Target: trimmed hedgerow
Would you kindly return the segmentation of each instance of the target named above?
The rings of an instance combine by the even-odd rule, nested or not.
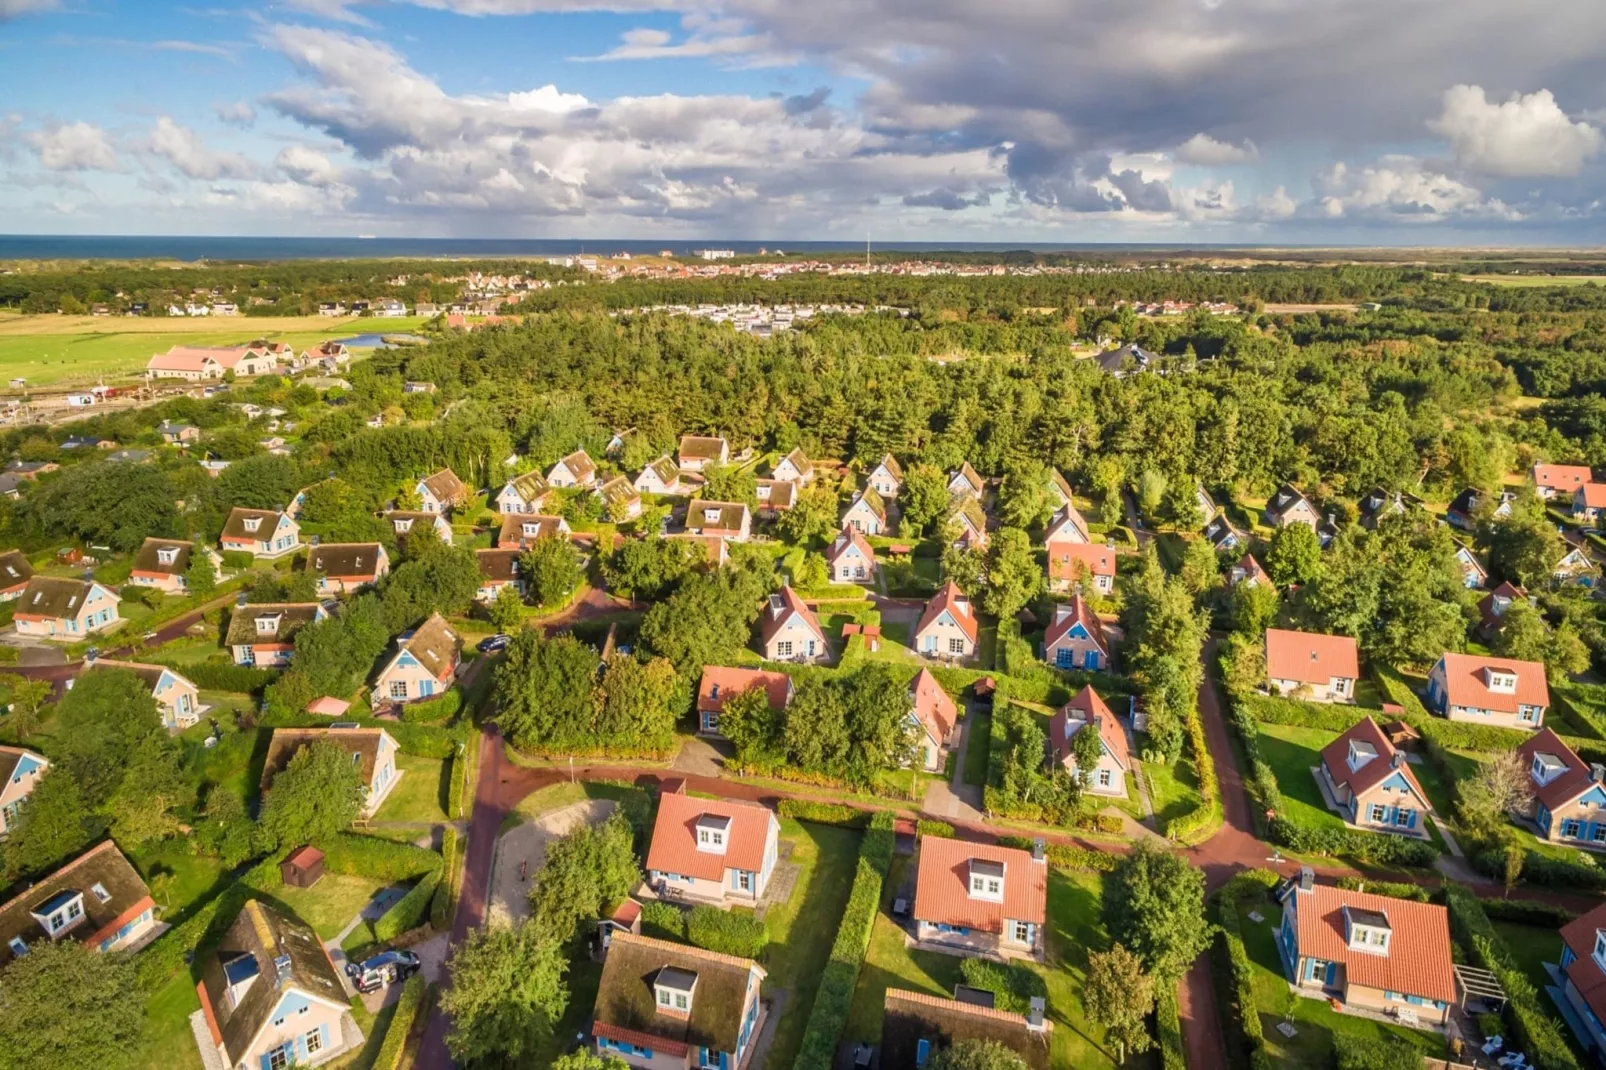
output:
[[[1335,880],[1335,886],[1343,890],[1361,891],[1382,896],[1425,903],[1430,902],[1431,896],[1428,890],[1422,886],[1405,882],[1394,882],[1343,876]]]
[[[1189,712],[1186,722],[1187,736],[1199,785],[1201,801],[1195,809],[1168,822],[1165,833],[1170,840],[1186,845],[1198,844],[1211,835],[1222,825],[1223,811],[1218,782],[1198,709],[1195,705]]]
[[[950,839],[955,837],[955,829],[951,824],[931,819],[919,819],[916,824],[917,835],[921,837],[932,837]]]
[[[1530,900],[1504,899],[1483,899],[1481,902],[1485,913],[1489,918],[1549,928],[1558,928],[1575,920],[1575,914],[1563,907],[1553,904]]]
[[[444,865],[441,856],[432,851],[406,843],[343,832],[320,846],[324,853],[324,871],[336,874],[362,876],[393,883],[415,878],[427,873],[439,873]]]
[[[1112,872],[1121,858],[1113,853],[1089,849],[1062,843],[1048,843],[1045,847],[1045,853],[1048,863],[1056,867],[1074,871],[1093,872]],[[1001,836],[996,840],[999,845],[1030,851],[1034,848],[1034,840],[1023,836]]]
[[[1524,1051],[1532,1064],[1540,1070],[1579,1070],[1579,1064],[1568,1044],[1557,1020],[1548,1013],[1537,991],[1489,920],[1482,903],[1469,889],[1453,883],[1444,886],[1452,934],[1474,964],[1494,973],[1507,996],[1504,1016],[1518,1040],[1508,1047]]]
[[[1253,991],[1253,966],[1242,938],[1239,908],[1245,902],[1264,898],[1268,889],[1277,882],[1277,874],[1266,870],[1249,870],[1234,877],[1219,891],[1216,903],[1221,936],[1215,947],[1220,964],[1214,973],[1230,1028],[1230,1041],[1237,1047],[1252,1070],[1262,1070],[1271,1064],[1265,1049],[1265,1038]]]
[[[1534,850],[1525,850],[1520,879],[1527,884],[1558,888],[1571,888],[1593,891],[1606,890],[1606,871],[1594,863],[1553,856]],[[1505,862],[1503,845],[1489,844],[1471,853],[1468,858],[1478,872],[1495,879],[1503,879]]]
[[[439,697],[407,704],[402,707],[402,717],[405,722],[420,724],[437,724],[446,721],[457,714],[462,707],[462,692],[458,689],[454,688]]]
[[[1156,985],[1155,1020],[1162,1070],[1187,1070],[1180,1020],[1179,1006],[1175,986],[1170,984]]]
[[[395,1010],[387,1029],[384,1040],[372,1065],[374,1070],[397,1070],[404,1054],[407,1039],[423,1005],[425,993],[425,985],[421,975],[414,975],[405,982]]]
[[[870,824],[871,812],[844,804],[820,802],[800,799],[781,799],[777,805],[778,815],[796,820],[851,829],[863,829]]]
[[[375,922],[373,927],[376,939],[382,943],[394,940],[402,934],[423,924],[428,916],[437,888],[441,886],[441,873],[437,870],[425,874],[411,889],[398,900]]]
[[[961,972],[966,985],[994,993],[996,1009],[1010,1013],[1024,1015],[1028,1013],[1031,999],[1035,997],[1047,999],[1046,983],[1039,973],[1018,962],[1007,963],[977,958],[965,958],[961,965]]]
[[[250,694],[258,694],[279,677],[279,672],[225,663],[207,662],[185,665],[162,663],[153,659],[153,663],[165,664],[191,681],[198,689]]]
[[[684,940],[686,936],[686,921],[685,912],[675,905],[661,900],[651,900],[642,904],[641,911],[642,933],[647,936],[676,941]]]
[[[770,941],[767,925],[752,914],[721,910],[712,906],[702,905],[693,909],[684,919],[685,936],[690,943],[707,950],[745,958],[758,958]]]
[[[793,1070],[831,1070],[848,1018],[859,969],[866,954],[885,879],[894,848],[893,817],[885,811],[875,813],[861,843],[856,876],[817,992]]]

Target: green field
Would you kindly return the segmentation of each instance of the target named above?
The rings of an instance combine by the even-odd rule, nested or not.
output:
[[[1485,283],[1498,286],[1530,288],[1600,284],[1606,281],[1602,276],[1553,276],[1531,275],[1486,275],[1482,276],[1462,276],[1462,282]]]
[[[283,341],[301,349],[328,339],[367,333],[402,333],[416,330],[428,321],[414,317],[393,319],[324,319],[317,317],[207,319],[33,316],[0,315],[0,372],[6,378],[25,377],[33,387],[136,375],[152,355],[176,345],[224,345],[248,342],[258,338]]]

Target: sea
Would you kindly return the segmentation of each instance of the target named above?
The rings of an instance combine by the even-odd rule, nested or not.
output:
[[[0,260],[137,260],[160,259],[193,262],[220,261],[227,262],[332,259],[445,258],[476,259],[555,256],[670,253],[688,257],[703,249],[728,249],[740,255],[754,255],[764,251],[794,254],[855,252],[865,249],[864,242],[709,239],[696,240],[634,239],[520,239],[339,237],[110,236],[0,235]],[[915,253],[1028,251],[1035,252],[1107,252],[1182,251],[1205,246],[1164,244],[921,242],[876,243],[875,249]]]

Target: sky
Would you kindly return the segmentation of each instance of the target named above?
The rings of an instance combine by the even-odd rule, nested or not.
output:
[[[77,234],[860,240],[1449,245],[1606,245],[1606,4],[1598,0],[671,0],[297,0],[233,6],[226,0],[0,0],[0,233]]]

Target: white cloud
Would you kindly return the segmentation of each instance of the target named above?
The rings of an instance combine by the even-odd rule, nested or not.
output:
[[[533,90],[508,93],[507,102],[513,109],[555,113],[564,113],[590,107],[591,103],[583,94],[562,92],[553,83]]]
[[[120,166],[116,152],[103,129],[82,120],[69,124],[58,124],[24,134],[22,139],[37,151],[42,165],[51,170],[117,170]]]
[[[57,10],[60,5],[59,0],[0,0],[0,22],[25,15]]]
[[[1201,131],[1176,148],[1175,157],[1180,162],[1201,166],[1223,166],[1257,162],[1260,158],[1260,153],[1254,142],[1246,138],[1239,146],[1218,140]]]
[[[352,9],[364,0],[283,0],[285,6],[293,10],[331,21],[360,26],[372,26],[371,21]]]
[[[317,187],[328,187],[338,183],[340,175],[338,170],[326,155],[306,146],[292,145],[280,150],[274,163],[286,176],[301,184]]]
[[[1256,214],[1266,219],[1286,219],[1292,217],[1298,209],[1298,203],[1288,195],[1285,188],[1279,184],[1271,193],[1256,198],[1255,205]]]
[[[1316,211],[1330,218],[1356,217],[1387,220],[1401,224],[1438,221],[1456,217],[1507,220],[1520,219],[1520,214],[1497,199],[1487,198],[1480,190],[1447,175],[1426,169],[1422,160],[1406,156],[1385,156],[1372,165],[1352,168],[1341,161],[1316,179]]]
[[[1586,160],[1598,154],[1606,143],[1600,130],[1586,122],[1570,120],[1547,88],[1526,95],[1514,94],[1501,104],[1489,101],[1482,86],[1460,84],[1444,92],[1441,116],[1428,122],[1429,129],[1448,139],[1458,164],[1474,172],[1499,177],[1571,177],[1579,174]]]
[[[145,145],[151,154],[164,159],[190,178],[208,180],[223,178],[239,179],[253,177],[258,169],[254,163],[240,155],[213,151],[208,148],[199,134],[181,125],[168,116],[158,116]]]
[[[248,128],[254,124],[256,117],[256,110],[248,101],[219,101],[214,104],[214,112],[220,122],[242,128]]]

